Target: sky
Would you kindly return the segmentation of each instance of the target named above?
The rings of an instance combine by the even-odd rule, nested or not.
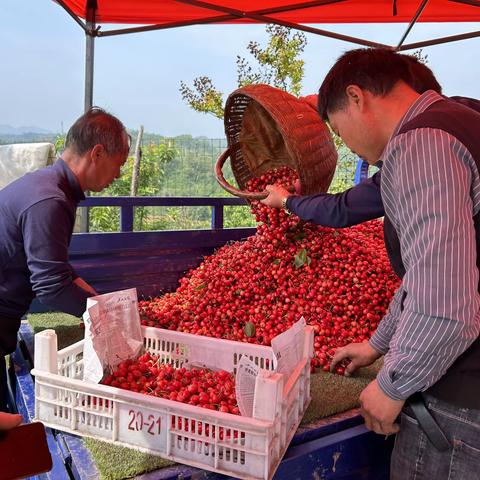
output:
[[[236,88],[236,54],[250,59],[246,46],[251,39],[265,46],[268,38],[263,25],[205,25],[95,39],[94,104],[102,107],[119,117],[128,128],[137,129],[142,124],[147,132],[171,136],[186,134],[216,138],[224,138],[223,121],[191,110],[183,101],[179,92],[180,80],[190,85],[194,78],[203,75],[209,76],[217,88],[227,96]],[[84,112],[85,36],[82,30],[65,11],[51,0],[0,0],[0,123],[16,127],[34,126],[55,132],[66,131],[76,118]],[[480,38],[424,48],[423,54],[428,56],[428,64],[442,85],[446,95],[461,95],[480,98]],[[350,43],[307,34],[307,46],[302,56],[305,61],[305,73],[302,94],[316,93],[323,78],[339,55],[356,46]],[[406,28],[406,24],[318,25],[318,27],[387,44],[397,44]],[[406,43],[478,30],[478,23],[445,24],[418,24],[408,36]]]

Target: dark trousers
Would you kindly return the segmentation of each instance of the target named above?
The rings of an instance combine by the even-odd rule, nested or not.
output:
[[[5,357],[0,351],[0,412],[4,412],[8,411],[7,406],[7,396],[8,392],[7,385],[7,373],[6,366]]]
[[[17,340],[17,334],[20,327],[21,318],[13,318],[2,316],[0,316],[0,411],[6,411],[7,407],[7,397],[8,393],[7,382],[7,373],[6,368],[5,355],[9,354],[15,351]]]
[[[424,395],[429,410],[453,447],[441,453],[434,447],[418,424],[417,420],[404,411],[401,415],[400,431],[396,437],[391,463],[391,480],[472,480],[480,478],[480,410],[461,408],[441,401],[429,395]]]

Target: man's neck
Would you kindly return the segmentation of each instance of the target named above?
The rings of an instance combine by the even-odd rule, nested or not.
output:
[[[375,97],[375,101],[373,104],[373,113],[377,120],[380,127],[381,134],[386,144],[391,137],[397,126],[406,113],[413,104],[420,96],[420,95],[402,82],[398,82],[391,92],[384,97]]]
[[[67,148],[63,153],[61,157],[70,169],[77,179],[82,191],[87,191],[86,184],[84,174],[84,167],[83,169],[84,158],[76,154]]]

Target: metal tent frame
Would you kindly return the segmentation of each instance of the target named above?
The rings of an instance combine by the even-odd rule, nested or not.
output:
[[[405,44],[406,39],[414,26],[420,19],[429,0],[420,0],[418,6],[405,31],[396,46],[374,42],[364,39],[341,34],[277,18],[278,14],[292,11],[301,10],[341,3],[345,3],[348,9],[348,0],[312,0],[300,3],[295,3],[259,10],[239,10],[226,6],[200,0],[173,0],[177,3],[202,8],[211,15],[191,20],[187,20],[109,30],[102,30],[102,26],[97,24],[96,20],[98,7],[98,0],[86,0],[86,8],[85,21],[71,9],[65,0],[55,0],[59,5],[68,13],[85,32],[86,38],[85,73],[85,96],[84,107],[86,112],[93,104],[94,49],[96,37],[103,37],[156,30],[160,30],[195,25],[226,23],[247,21],[257,23],[271,23],[326,37],[348,42],[368,47],[379,47],[388,48],[398,51],[405,51],[435,45],[479,37],[480,31],[476,31]],[[480,7],[480,0],[448,0],[453,3]],[[393,11],[392,18],[395,18],[397,0],[393,0]],[[212,11],[220,14],[211,17]]]

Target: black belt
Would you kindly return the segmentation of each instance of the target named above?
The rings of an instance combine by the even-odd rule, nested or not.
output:
[[[421,428],[429,440],[437,450],[442,452],[450,449],[451,447],[450,443],[440,427],[427,408],[423,397],[421,393],[417,392],[408,398],[407,404],[411,409],[417,420]]]

